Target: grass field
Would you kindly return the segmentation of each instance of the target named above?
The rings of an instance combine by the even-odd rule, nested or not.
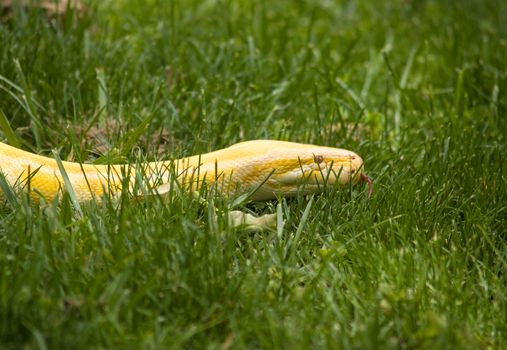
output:
[[[0,27],[0,107],[6,117],[1,126],[1,140],[47,156],[56,148],[62,159],[92,162],[153,160],[205,152],[245,140],[271,138],[353,149],[365,159],[367,173],[375,179],[375,194],[369,200],[364,186],[326,191],[312,200],[303,196],[281,201],[284,223],[277,231],[252,234],[229,228],[222,220],[213,226],[206,208],[188,195],[134,202],[127,198],[83,205],[82,216],[73,210],[68,198],[39,207],[30,205],[24,197],[13,198],[0,214],[0,348],[55,349],[94,348],[276,348],[297,349],[320,348],[434,348],[493,349],[507,346],[507,1],[304,1],[222,0],[194,1],[121,0],[88,3],[86,12],[50,15],[34,7],[15,6],[3,12]],[[260,214],[276,211],[277,201],[245,206]],[[219,200],[214,204],[222,209],[228,204]]]

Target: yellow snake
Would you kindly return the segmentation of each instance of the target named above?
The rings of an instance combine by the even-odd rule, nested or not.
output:
[[[79,203],[94,199],[100,200],[104,195],[118,194],[127,184],[131,192],[140,178],[146,187],[155,192],[164,192],[173,179],[183,188],[193,191],[199,190],[203,186],[213,186],[226,196],[238,196],[256,190],[250,197],[254,201],[273,199],[279,196],[292,196],[298,192],[311,193],[319,191],[326,185],[341,185],[354,184],[361,180],[367,181],[371,190],[371,180],[364,174],[363,159],[353,152],[343,149],[280,141],[266,140],[257,140],[239,143],[223,149],[204,154],[168,161],[152,162],[134,165],[94,165],[63,161],[59,163],[54,159],[30,153],[0,142],[0,171],[10,186],[29,192],[32,199],[38,201],[42,198],[47,201],[51,201],[66,188],[63,175],[66,174]],[[0,189],[0,200],[5,200],[5,194]]]

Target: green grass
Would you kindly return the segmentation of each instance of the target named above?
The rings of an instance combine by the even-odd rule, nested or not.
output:
[[[89,3],[88,11],[75,21],[71,13],[50,20],[42,11],[16,6],[0,24],[0,108],[8,119],[2,123],[2,139],[47,156],[57,148],[62,159],[89,161],[156,159],[204,152],[248,139],[271,138],[349,148],[364,157],[368,174],[375,179],[375,194],[369,201],[364,188],[329,190],[313,199],[301,197],[281,202],[285,224],[275,233],[251,234],[231,229],[222,221],[213,226],[206,208],[188,196],[171,196],[165,200],[153,198],[141,203],[125,198],[101,204],[86,203],[77,214],[68,198],[36,208],[23,198],[12,197],[0,217],[0,348],[345,348],[500,348],[507,343],[507,98],[507,4],[503,1],[196,1],[121,1]],[[278,202],[246,206],[259,213],[275,212]]]

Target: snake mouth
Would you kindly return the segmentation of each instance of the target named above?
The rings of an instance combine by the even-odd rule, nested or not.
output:
[[[365,174],[361,172],[361,176],[360,181],[362,182],[366,182],[368,187],[368,198],[372,198],[371,197],[373,193],[373,179]]]

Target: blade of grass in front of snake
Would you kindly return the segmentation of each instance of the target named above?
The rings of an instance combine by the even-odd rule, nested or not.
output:
[[[0,172],[0,188],[3,192],[3,196],[12,208],[16,207],[17,200],[16,199],[16,195],[13,189],[9,184],[4,174]]]
[[[261,182],[253,189],[244,194],[237,197],[229,206],[229,210],[237,207],[248,202],[249,199],[265,184],[274,173],[277,169],[273,169],[265,178],[265,179]]]
[[[65,189],[68,193],[73,205],[81,218],[83,215],[78,199],[71,182],[66,171],[62,161],[58,153],[54,149],[53,152],[57,164],[61,174],[64,181],[64,185]]]

